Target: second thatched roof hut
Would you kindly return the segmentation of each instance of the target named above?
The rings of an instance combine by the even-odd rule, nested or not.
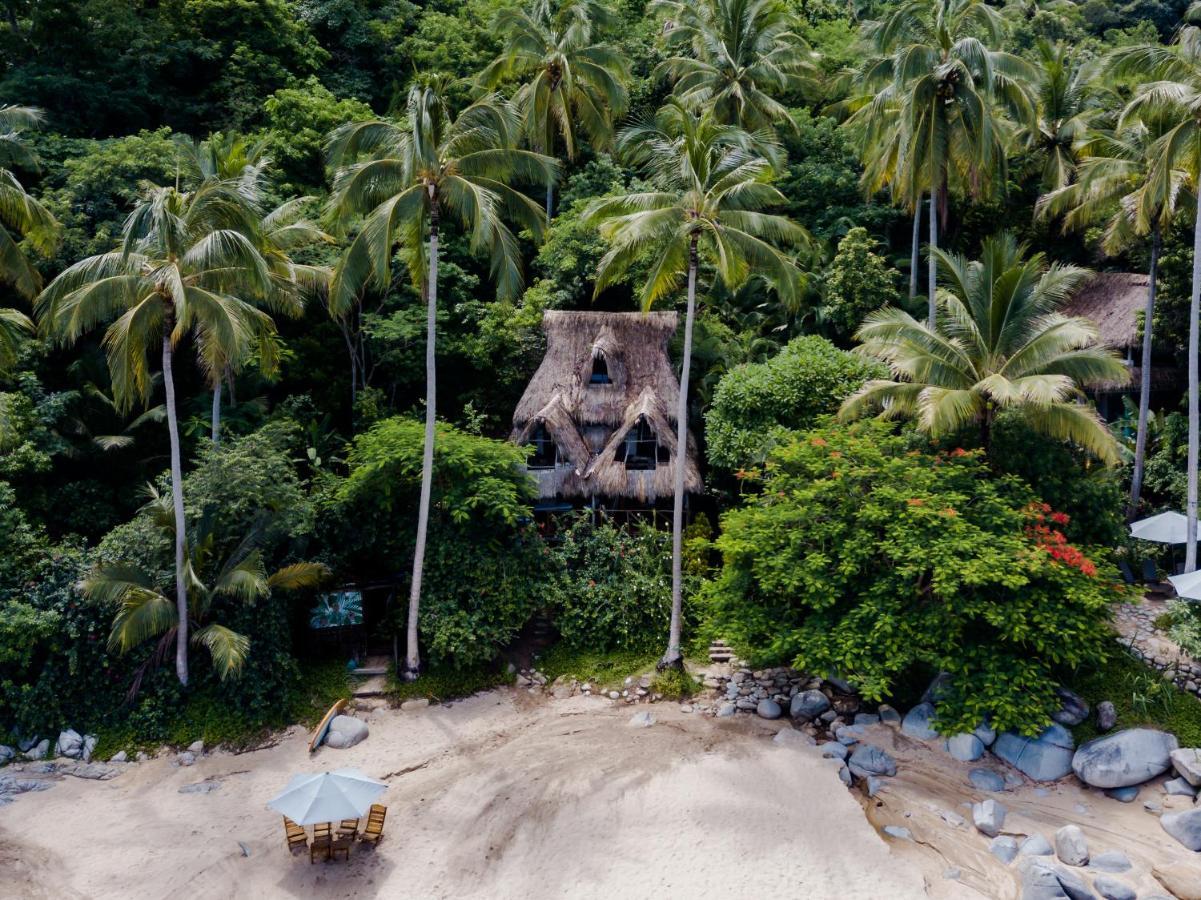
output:
[[[547,352],[514,413],[512,440],[532,447],[529,466],[543,500],[617,500],[623,507],[650,505],[673,494],[674,468],[679,459],[676,434],[679,385],[666,347],[677,326],[676,313],[628,313],[546,311],[542,325],[547,337]],[[689,433],[684,460],[685,492],[696,493],[702,489],[695,442]]]

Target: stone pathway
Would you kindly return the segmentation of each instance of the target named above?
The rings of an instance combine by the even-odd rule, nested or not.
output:
[[[1114,621],[1123,643],[1131,653],[1171,679],[1176,686],[1194,695],[1201,696],[1201,661],[1196,660],[1184,651],[1164,632],[1156,628],[1155,621],[1168,611],[1168,603],[1144,597],[1141,601],[1119,606],[1115,612]]]

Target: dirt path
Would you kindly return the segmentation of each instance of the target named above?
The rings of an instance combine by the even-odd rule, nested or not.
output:
[[[138,764],[108,783],[65,779],[46,792],[24,795],[0,811],[0,896],[27,898],[236,898],[309,897],[522,898],[796,897],[905,899],[928,896],[920,860],[891,854],[829,764],[812,751],[772,744],[772,725],[747,718],[717,721],[683,713],[672,703],[651,707],[659,723],[641,730],[626,725],[633,711],[592,697],[553,701],[505,690],[422,711],[373,713],[369,740],[347,751],[324,750],[309,758],[299,729],[271,748],[242,755],[213,754],[189,768],[173,768],[167,758]],[[378,848],[355,853],[349,864],[325,864],[287,857],[280,818],[264,806],[294,772],[353,766],[388,781],[386,837]],[[210,794],[179,794],[181,785],[219,779],[221,787]]]

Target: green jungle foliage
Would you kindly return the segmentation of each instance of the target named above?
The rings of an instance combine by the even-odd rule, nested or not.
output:
[[[717,544],[725,562],[705,594],[711,611],[737,649],[754,663],[792,663],[803,671],[843,673],[872,701],[888,697],[901,677],[914,668],[951,672],[953,685],[939,707],[939,727],[948,733],[969,730],[987,715],[997,727],[1037,731],[1054,708],[1055,679],[1062,671],[1106,655],[1109,605],[1119,597],[1110,567],[1097,568],[1081,551],[1064,542],[1058,526],[1017,478],[990,476],[979,452],[925,453],[877,424],[849,429],[821,428],[777,449],[769,461],[762,494],[724,516]]]

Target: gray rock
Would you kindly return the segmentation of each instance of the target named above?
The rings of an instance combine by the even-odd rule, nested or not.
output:
[[[990,852],[998,859],[1008,866],[1018,854],[1018,844],[1014,837],[1007,835],[998,835],[992,839],[989,845]]]
[[[337,715],[331,722],[324,744],[332,749],[346,749],[354,746],[369,737],[369,728],[363,720],[348,715]],[[197,753],[189,747],[189,752]]]
[[[883,788],[885,783],[882,778],[875,776],[870,776],[865,780],[864,789],[867,797],[872,798],[876,796]]]
[[[1103,900],[1137,900],[1137,892],[1125,883],[1106,875],[1101,875],[1093,879],[1093,887]]]
[[[1098,731],[1103,732],[1108,732],[1116,725],[1117,721],[1116,709],[1113,703],[1107,700],[1099,702],[1095,711],[1095,720]]]
[[[239,847],[241,852],[242,856],[247,858],[251,856],[251,850],[249,846],[245,843],[241,841],[237,841]]]
[[[791,717],[810,719],[818,717],[830,710],[830,701],[823,692],[816,690],[807,690],[794,695],[790,702],[789,713]]]
[[[1201,853],[1201,807],[1190,810],[1167,813],[1161,816],[1160,823],[1164,830],[1189,850]]]
[[[944,746],[947,752],[955,759],[966,762],[974,761],[980,758],[985,750],[985,744],[973,733],[962,733],[953,736],[945,741]]]
[[[991,797],[973,805],[972,808],[973,822],[977,830],[989,837],[996,837],[1002,829],[1007,810],[1003,805]]]
[[[851,755],[848,763],[852,773],[859,777],[865,777],[873,775],[895,776],[897,769],[895,760],[887,753],[881,749],[871,744],[862,744]]]
[[[1104,794],[1112,799],[1125,803],[1130,803],[1137,799],[1140,789],[1138,785],[1105,790]]]
[[[59,770],[62,774],[89,780],[109,780],[118,776],[121,772],[120,768],[108,766],[102,763],[85,763],[81,761],[66,766]]]
[[[853,783],[853,779],[849,768],[844,764],[840,764],[838,772],[838,777],[847,787],[851,787]]]
[[[1038,781],[1054,781],[1071,773],[1074,747],[1074,740],[1070,732],[1060,724],[1056,723],[1048,727],[1036,738],[1031,738],[1011,732],[1000,733],[991,749],[993,753],[1032,779]]]
[[[716,715],[718,717],[730,717],[735,715],[737,707],[734,702],[726,701],[719,706]]]
[[[880,718],[878,714],[858,713],[854,715],[853,725],[863,727],[875,725],[880,723]]]
[[[195,762],[195,755],[190,751],[184,751],[178,754],[177,759],[178,764],[182,766],[192,766]]]
[[[203,740],[196,740],[188,746],[187,750],[198,756],[202,755],[205,750],[205,744]]]
[[[17,751],[12,747],[5,745],[0,745],[0,765],[4,765],[11,761],[16,755]]]
[[[842,760],[846,760],[850,753],[849,748],[845,745],[836,741],[821,744],[819,748],[822,756],[826,758],[837,758]]]
[[[1055,692],[1061,703],[1061,708],[1051,715],[1052,720],[1066,726],[1075,726],[1085,721],[1089,715],[1090,707],[1084,699],[1074,692],[1062,686],[1056,688]]]
[[[1183,777],[1179,777],[1165,781],[1163,786],[1167,794],[1172,795],[1195,797],[1197,793],[1196,789]]]
[[[912,737],[922,740],[932,740],[940,735],[931,727],[935,716],[935,709],[932,703],[924,702],[914,707],[907,713],[902,722],[902,732]]]
[[[648,711],[643,711],[635,713],[627,723],[629,727],[640,728],[645,728],[653,726],[656,722],[654,715]]]
[[[1089,853],[1086,839],[1080,828],[1072,823],[1060,828],[1055,835],[1055,845],[1056,853],[1060,861],[1068,865],[1079,867],[1087,864],[1089,860]]]
[[[782,714],[782,709],[779,703],[771,699],[764,699],[759,702],[756,708],[756,712],[760,717],[771,720],[779,718]]]
[[[71,728],[59,733],[55,748],[55,755],[76,759],[82,755],[83,737]]]
[[[1162,804],[1155,800],[1146,800],[1143,804],[1144,810],[1153,815],[1158,815],[1162,810]]]
[[[781,729],[773,738],[773,743],[780,745],[803,746],[813,746],[817,743],[812,736],[796,729],[789,727]]]
[[[842,678],[836,673],[832,673],[825,676],[825,681],[829,683],[838,692],[844,694],[853,694],[856,690],[852,684]]]
[[[23,753],[27,753],[37,745],[39,737],[35,736],[34,736],[18,740],[17,747]]]
[[[1179,746],[1175,735],[1152,729],[1138,728],[1119,731],[1085,743],[1076,752],[1072,761],[1072,769],[1080,780],[1093,787],[1116,788],[1140,784],[1166,772],[1172,764],[1170,753]]]
[[[80,758],[85,762],[89,762],[91,759],[98,741],[96,735],[84,735]]]
[[[828,709],[817,717],[822,722],[828,725],[838,719],[838,713],[832,709]]]
[[[1094,896],[1080,877],[1069,871],[1038,858],[1032,858],[1024,861],[1022,868],[1022,900],[1096,900]]]
[[[117,763],[123,763],[127,761],[128,757],[126,751],[119,751],[110,758],[110,762]]]
[[[217,790],[221,787],[221,783],[216,781],[205,781],[182,786],[178,789],[178,793],[185,794],[206,794],[211,793]]]
[[[151,757],[143,751],[137,751],[135,758],[136,762],[143,762],[148,761]]]
[[[44,759],[48,755],[50,747],[49,739],[44,739],[31,747],[25,754],[27,759],[35,761]]]
[[[1106,851],[1091,857],[1089,864],[1089,868],[1113,874],[1129,871],[1133,866],[1125,854],[1119,851]]]
[[[881,723],[891,726],[899,727],[902,720],[898,711],[887,704],[883,704],[878,707],[878,714]]]
[[[887,825],[882,829],[884,833],[896,839],[909,841],[912,840],[912,833],[906,828],[901,826]]]
[[[951,685],[951,675],[947,672],[941,672],[931,681],[921,698],[922,704],[934,704],[945,697]]]
[[[1019,846],[1019,854],[1023,856],[1048,856],[1053,855],[1054,851],[1049,841],[1042,834],[1035,834],[1027,837]]]
[[[969,779],[973,786],[982,791],[999,792],[1006,790],[1005,782],[1001,775],[988,769],[980,768],[973,768],[969,773]]]
[[[834,738],[839,742],[849,747],[859,742],[859,737],[862,733],[862,731],[851,726],[841,726],[833,729]]]
[[[1170,753],[1171,762],[1177,773],[1194,787],[1201,788],[1201,748],[1182,748],[1174,750]]]
[[[0,795],[13,795],[46,790],[53,786],[53,782],[34,779],[20,779],[10,776],[0,777]]]
[[[965,824],[964,817],[952,811],[944,810],[939,813],[940,817],[945,822],[953,828],[957,828]]]
[[[997,732],[991,726],[988,721],[983,722],[974,729],[973,733],[981,742],[986,747],[990,746],[996,741]]]

